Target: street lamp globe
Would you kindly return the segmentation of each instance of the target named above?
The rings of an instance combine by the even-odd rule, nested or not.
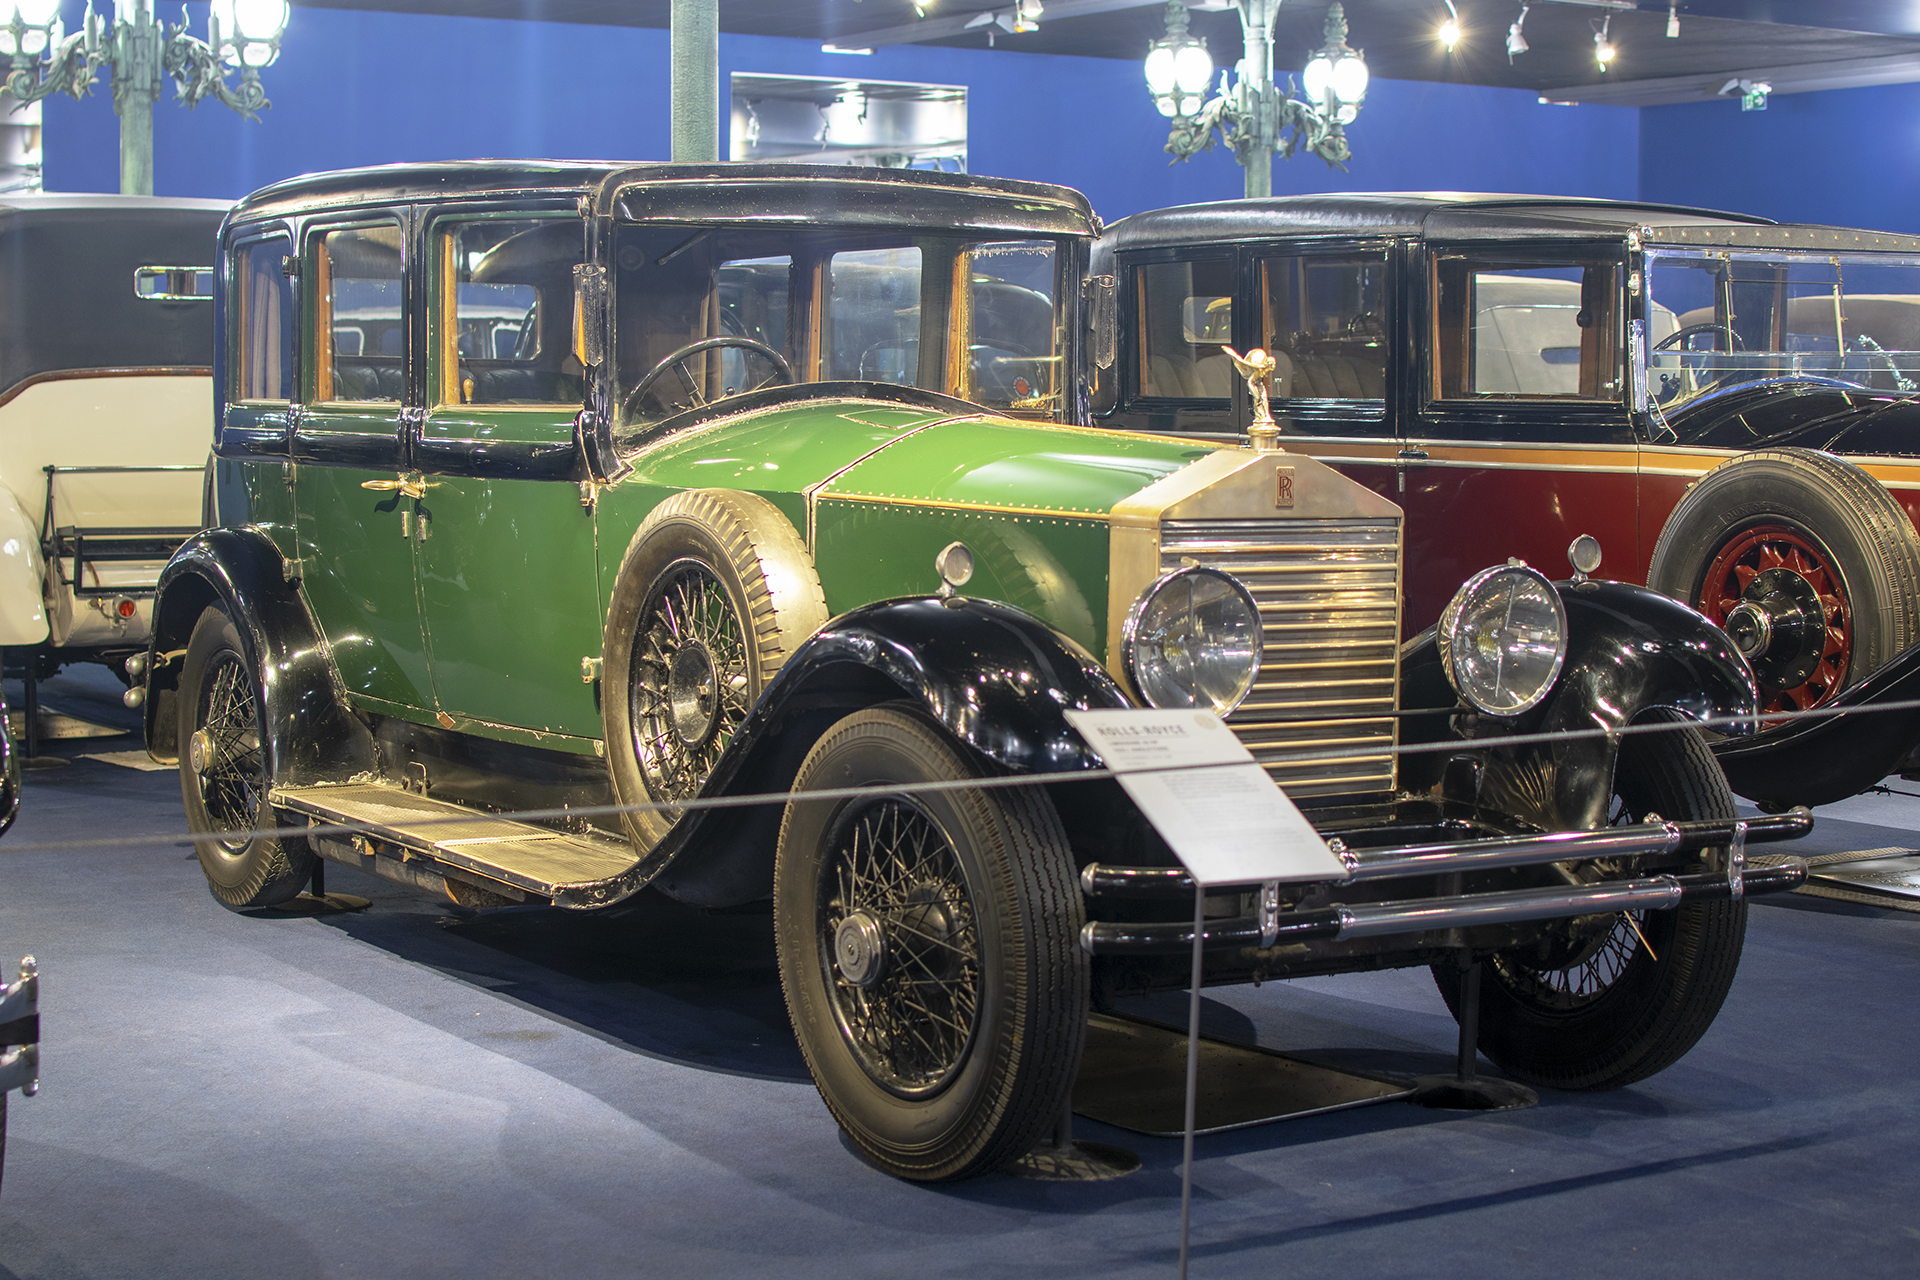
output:
[[[1200,111],[1213,71],[1213,63],[1204,41],[1187,34],[1188,16],[1186,5],[1177,0],[1167,5],[1166,34],[1150,43],[1144,66],[1147,85],[1160,114],[1170,117],[1184,117]]]
[[[59,0],[17,0],[5,13],[11,32],[17,35],[17,54],[37,55],[62,37],[59,28]]]
[[[1351,123],[1355,119],[1368,87],[1370,76],[1362,54],[1345,44],[1347,32],[1343,6],[1337,3],[1329,9],[1324,30],[1326,44],[1312,56],[1303,73],[1303,83],[1308,98],[1341,124]]]
[[[217,24],[223,41],[227,43],[224,60],[228,66],[260,68],[270,65],[277,60],[280,39],[290,18],[289,0],[212,0],[209,17]]]

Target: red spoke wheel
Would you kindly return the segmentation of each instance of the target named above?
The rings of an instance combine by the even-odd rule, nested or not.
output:
[[[1881,484],[1861,468],[1833,455],[1804,448],[1763,449],[1732,458],[1693,484],[1668,518],[1652,554],[1647,585],[1694,606],[1725,630],[1754,670],[1763,712],[1781,720],[1830,701],[1920,639],[1920,540],[1905,512]]]
[[[1809,532],[1783,524],[1767,523],[1742,528],[1721,548],[1705,571],[1694,604],[1706,616],[1727,630],[1751,663],[1761,687],[1761,708],[1768,713],[1809,709],[1827,701],[1845,687],[1853,648],[1853,616],[1845,580],[1835,568],[1831,554]]]

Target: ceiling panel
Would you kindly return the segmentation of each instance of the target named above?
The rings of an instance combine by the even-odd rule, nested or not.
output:
[[[1346,0],[1351,44],[1364,50],[1374,75],[1387,78],[1501,86],[1540,92],[1556,99],[1637,103],[1708,97],[1730,77],[1773,74],[1777,92],[1920,80],[1920,0],[1686,0],[1678,5],[1679,37],[1667,39],[1668,0],[1639,0],[1636,10],[1613,12],[1609,31],[1619,56],[1604,74],[1593,61],[1593,33],[1607,11],[1563,0],[1534,0],[1522,28],[1531,50],[1510,60],[1505,50],[1508,28],[1521,12],[1520,0],[1456,0],[1465,36],[1450,53],[1433,36],[1445,9],[1443,0]],[[1003,50],[1138,60],[1164,28],[1162,2],[1112,9],[1113,0],[1053,0],[1037,31],[1018,35],[977,30],[925,42],[945,46]],[[911,0],[718,0],[721,30],[858,45],[862,33],[889,32],[917,24]],[[296,5],[663,28],[668,25],[669,0],[295,0]],[[1275,29],[1275,71],[1281,79],[1301,67],[1320,42],[1326,7],[1321,0],[1292,0],[1282,5]],[[1191,31],[1206,39],[1217,63],[1225,65],[1240,57],[1240,27],[1235,13],[1193,11]],[[1008,7],[1012,0],[933,0],[927,22]],[[1076,7],[1108,10],[1073,16]]]

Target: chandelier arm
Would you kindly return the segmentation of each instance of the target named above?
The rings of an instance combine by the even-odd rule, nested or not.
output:
[[[11,59],[11,69],[5,80],[5,94],[15,99],[14,111],[58,93],[65,93],[78,100],[90,95],[96,81],[95,68],[105,58],[87,48],[86,33],[78,32],[64,39],[46,58],[20,53]]]
[[[174,80],[179,97],[191,109],[208,96],[250,121],[259,122],[258,112],[271,106],[255,68],[249,65],[242,67],[238,85],[228,86],[218,53],[206,42],[186,34],[184,23],[170,29],[163,53],[162,69]]]

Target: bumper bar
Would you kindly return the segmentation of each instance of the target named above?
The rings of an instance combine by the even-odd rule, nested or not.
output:
[[[1726,874],[1664,875],[1574,887],[1554,887],[1332,907],[1283,915],[1275,922],[1248,916],[1205,925],[1202,948],[1211,951],[1273,946],[1281,942],[1336,941],[1491,924],[1529,921],[1647,909],[1670,909],[1689,902],[1723,900],[1790,889],[1805,881],[1806,863],[1796,858],[1778,866],[1748,869],[1737,856]],[[1180,954],[1191,950],[1195,936],[1191,922],[1118,923],[1089,921],[1080,934],[1083,948],[1093,955]]]
[[[1604,858],[1662,857],[1728,845],[1735,837],[1738,820],[1697,820],[1639,824],[1596,831],[1564,832],[1407,846],[1381,851],[1353,851],[1335,839],[1328,846],[1347,866],[1349,883]],[[1081,871],[1082,888],[1089,896],[1191,894],[1195,884],[1183,868],[1110,866],[1092,862]],[[1813,830],[1811,812],[1799,807],[1787,814],[1744,819],[1746,844],[1766,843],[1800,838]]]

